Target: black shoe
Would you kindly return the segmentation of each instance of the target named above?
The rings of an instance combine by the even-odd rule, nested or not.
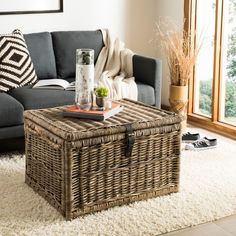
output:
[[[200,134],[198,133],[192,134],[189,132],[185,133],[182,135],[182,141],[185,142],[192,142],[197,140],[200,139]]]
[[[192,143],[186,144],[185,149],[188,150],[198,151],[203,150],[214,148],[217,146],[217,139],[209,139],[206,137],[202,138],[204,139],[200,139]]]

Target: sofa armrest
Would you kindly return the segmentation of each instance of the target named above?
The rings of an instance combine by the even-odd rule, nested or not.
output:
[[[162,64],[161,60],[142,56],[138,55],[134,55],[133,58],[133,74],[135,78],[135,80],[142,83],[147,84],[153,87],[155,92],[155,106],[159,108],[160,108],[161,104],[161,88],[162,68]]]

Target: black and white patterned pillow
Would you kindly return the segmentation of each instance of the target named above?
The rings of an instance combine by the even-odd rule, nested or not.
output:
[[[37,81],[37,77],[26,43],[22,34],[19,30],[14,30],[12,34],[0,35],[0,92],[6,92],[13,88],[21,87],[22,86],[35,83]]]

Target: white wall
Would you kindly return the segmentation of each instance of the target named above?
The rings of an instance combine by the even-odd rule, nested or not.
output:
[[[182,25],[184,17],[184,0],[127,0],[127,6],[128,18],[126,28],[126,40],[127,46],[136,52],[145,55],[152,57],[160,58],[163,63],[162,93],[162,104],[169,105],[169,83],[170,81],[169,76],[169,72],[165,56],[158,46],[150,42],[154,37],[154,32],[155,22],[161,17],[170,17],[178,24]]]
[[[155,20],[157,20],[159,16],[170,16],[178,22],[181,22],[183,18],[183,0],[85,0],[64,0],[64,13],[42,14],[18,15],[0,15],[0,33],[10,33],[13,29],[18,28],[24,33],[45,31],[66,30],[92,30],[100,28],[107,28],[111,30],[111,32],[125,42],[127,46],[137,53],[148,56],[161,58],[163,62],[162,104],[168,105],[168,96],[169,85],[168,68],[165,62],[165,58],[163,54],[160,50],[155,50],[155,46],[149,42],[154,36],[153,32]]]
[[[124,27],[126,19],[126,0],[85,0],[64,0],[64,13],[41,14],[19,15],[0,15],[0,23],[1,21],[0,33],[8,33],[17,28],[21,29],[24,33],[31,32],[49,31],[60,30],[92,30],[100,28],[107,28],[111,29],[114,34],[120,36],[124,41],[125,37],[125,32]]]
[[[150,41],[153,37],[154,22],[156,18],[157,0],[127,0],[127,12],[126,35],[126,42],[127,46],[137,53],[149,56],[154,57],[156,53]]]
[[[171,17],[177,24],[182,25],[184,18],[184,0],[156,0],[157,2],[156,15],[158,17]],[[169,94],[169,83],[170,85],[169,71],[164,53],[160,49],[156,51],[156,57],[162,59],[163,64],[163,68],[162,89],[162,104],[169,105],[169,100],[168,102]]]

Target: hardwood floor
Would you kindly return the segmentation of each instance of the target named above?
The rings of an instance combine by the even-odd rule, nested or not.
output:
[[[163,236],[236,236],[236,214],[232,216],[226,217],[221,219],[217,221],[212,222],[199,225],[181,230],[170,232],[172,233],[163,234]]]

